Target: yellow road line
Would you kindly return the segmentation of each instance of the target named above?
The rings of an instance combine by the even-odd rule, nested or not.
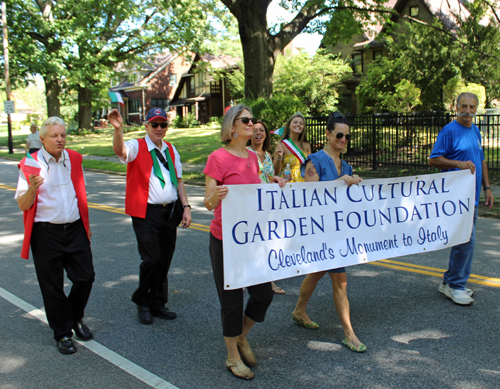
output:
[[[408,263],[400,262],[392,260],[381,260],[374,262],[369,262],[369,264],[403,271],[433,276],[441,278],[446,270],[443,269]],[[471,274],[468,282],[500,288],[500,279],[473,274]],[[88,205],[91,208],[119,214],[125,214],[124,209],[89,202]],[[210,230],[209,226],[193,223],[188,228],[204,232],[209,232]],[[16,187],[0,183],[0,188],[15,191]]]

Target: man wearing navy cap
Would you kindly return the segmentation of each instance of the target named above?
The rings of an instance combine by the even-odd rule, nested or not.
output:
[[[176,319],[177,315],[164,306],[168,300],[168,280],[167,276],[175,248],[176,238],[176,200],[182,203],[182,227],[187,228],[191,223],[191,212],[182,178],[182,167],[179,155],[174,146],[163,140],[168,128],[167,114],[162,108],[152,108],[148,113],[144,124],[147,134],[144,139],[135,139],[124,142],[122,129],[123,120],[116,108],[108,114],[108,120],[114,126],[113,150],[123,163],[127,163],[127,180],[125,202],[125,213],[131,216],[138,244],[138,249],[142,262],[140,266],[139,286],[132,296],[132,301],[137,304],[139,321],[143,324],[153,324],[153,316],[166,320]]]

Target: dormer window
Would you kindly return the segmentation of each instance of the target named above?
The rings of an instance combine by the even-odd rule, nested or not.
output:
[[[175,86],[177,83],[177,75],[175,74],[171,74],[169,77],[169,86]]]
[[[111,87],[114,87],[119,85],[120,83],[120,77],[116,76],[118,77],[113,77],[111,80]]]
[[[138,78],[137,75],[137,73],[131,73],[128,77],[128,82],[134,84],[132,83],[136,83]]]
[[[419,6],[410,6],[409,9],[409,16],[412,17],[418,17],[419,15]]]

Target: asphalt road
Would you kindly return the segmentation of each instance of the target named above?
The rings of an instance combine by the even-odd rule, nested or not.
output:
[[[288,293],[275,296],[265,322],[255,326],[248,337],[260,364],[254,369],[255,379],[249,382],[238,380],[227,371],[224,364],[226,353],[220,324],[218,299],[212,275],[208,249],[210,213],[202,207],[204,188],[188,186],[187,190],[193,209],[194,228],[178,231],[177,248],[170,272],[170,295],[169,308],[178,314],[178,320],[158,321],[146,327],[136,320],[136,307],[129,299],[137,284],[139,260],[130,218],[123,214],[124,177],[91,172],[86,173],[88,188],[96,281],[87,307],[85,321],[94,332],[95,340],[80,345],[77,354],[63,355],[58,352],[49,327],[44,321],[43,305],[32,262],[19,258],[23,234],[22,214],[13,198],[17,177],[16,162],[0,160],[0,389],[41,388],[182,388],[442,388],[459,389],[498,388],[500,384],[500,361],[498,350],[500,314],[500,220],[479,218],[473,282],[476,302],[470,307],[457,306],[438,292],[439,270],[447,266],[448,250],[434,252],[348,268],[348,289],[353,325],[358,336],[368,347],[366,354],[356,354],[341,345],[343,332],[334,308],[330,281],[324,277],[308,305],[308,313],[321,327],[315,331],[300,327],[291,321],[302,277],[277,281]]]

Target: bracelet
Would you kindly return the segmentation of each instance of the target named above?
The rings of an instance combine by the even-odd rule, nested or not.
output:
[[[190,208],[191,210],[191,207],[188,203],[187,205],[183,205],[183,208]]]
[[[208,202],[209,206],[213,206],[213,205],[211,201],[211,199],[212,195],[211,194],[208,198]]]
[[[491,189],[490,187],[486,187],[485,186],[484,191],[488,190],[492,190]]]

